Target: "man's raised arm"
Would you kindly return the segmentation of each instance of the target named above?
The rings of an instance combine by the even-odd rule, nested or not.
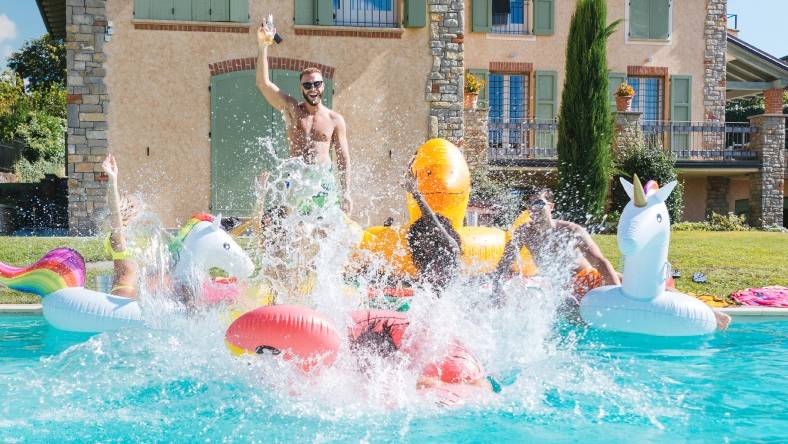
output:
[[[267,57],[267,49],[273,42],[276,29],[270,26],[266,19],[257,31],[258,47],[258,57],[256,71],[256,86],[272,107],[280,111],[293,106],[297,105],[297,101],[293,98],[282,92],[269,78],[269,69]]]
[[[337,113],[336,115],[335,144],[335,148],[337,156],[337,162],[338,172],[342,193],[342,210],[349,214],[352,211],[351,186],[350,158],[347,137],[346,125],[343,117]]]

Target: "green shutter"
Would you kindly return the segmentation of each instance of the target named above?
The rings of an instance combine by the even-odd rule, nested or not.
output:
[[[683,122],[691,122],[691,98],[692,76],[675,75],[670,77],[670,90],[671,124],[677,127],[672,130],[671,147],[674,152],[689,150],[691,149],[691,134],[682,128],[687,126]]]
[[[534,0],[533,8],[534,14],[533,25],[534,29],[533,31],[535,35],[552,35],[554,32],[554,0]]]
[[[294,9],[294,23],[297,25],[315,25],[315,17],[314,8],[315,0],[295,0]]]
[[[615,110],[615,98],[614,94],[617,87],[622,83],[626,82],[626,74],[620,73],[608,72],[608,94],[611,106],[611,110]]]
[[[649,16],[650,10],[650,0],[629,0],[629,38],[648,39],[650,36],[649,28],[650,24]]]
[[[211,0],[192,0],[192,20],[197,21],[201,21],[206,22],[210,21]]]
[[[691,121],[691,96],[692,76],[675,75],[670,77],[671,85],[670,93],[671,111],[671,120],[675,122],[679,121],[684,122]]]
[[[556,103],[557,93],[557,73],[554,71],[536,71],[535,76],[535,118],[539,121],[546,121],[555,119],[557,111]],[[556,143],[555,132],[550,129],[545,131],[536,131],[535,139],[537,148],[551,149],[556,147]]]
[[[249,23],[249,13],[248,0],[230,0],[230,21],[234,22],[245,23]]]
[[[669,38],[669,16],[670,0],[650,0],[649,17],[649,38],[663,40]]]
[[[226,22],[230,20],[229,1],[227,0],[211,0],[210,13],[210,17],[211,21],[219,21]]]
[[[174,8],[173,19],[175,20],[188,21],[192,21],[191,4],[192,4],[191,0],[173,0],[173,10]]]
[[[173,0],[153,0],[151,3],[151,16],[150,18],[158,20],[171,20],[174,15],[173,8],[174,10]]]
[[[134,0],[134,11],[133,15],[135,19],[149,19],[152,17],[151,10],[151,0]]]
[[[405,4],[404,8],[405,12],[405,17],[403,23],[405,27],[412,28],[422,27],[426,26],[426,0],[405,0]]]
[[[487,33],[491,31],[492,15],[492,0],[472,0],[472,32],[480,32]]]
[[[316,0],[316,25],[329,26],[334,25],[334,21],[333,0]]]
[[[489,105],[488,93],[489,79],[489,71],[482,69],[468,69],[468,72],[483,82],[485,83],[479,94],[479,98],[477,104],[478,108],[486,109]]]

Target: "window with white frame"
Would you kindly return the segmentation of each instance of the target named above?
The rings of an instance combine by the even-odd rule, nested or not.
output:
[[[490,73],[488,85],[489,111],[489,118],[490,126],[488,135],[489,145],[493,150],[502,150],[501,154],[505,154],[510,150],[518,150],[527,146],[527,132],[522,129],[527,115],[528,79],[527,74],[512,74]]]
[[[635,91],[635,95],[632,104],[632,110],[642,112],[644,121],[659,121],[663,120],[664,112],[664,79],[657,77],[627,77],[627,83],[632,86]]]
[[[334,20],[334,24],[338,26],[381,27],[396,27],[397,25],[395,10],[396,8],[396,0],[333,0]]]

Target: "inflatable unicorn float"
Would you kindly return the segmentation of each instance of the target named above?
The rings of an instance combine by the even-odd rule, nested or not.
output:
[[[33,265],[21,268],[13,267],[0,263],[0,285],[16,290],[37,294],[43,298],[42,307],[44,317],[54,327],[62,330],[80,332],[100,332],[142,325],[143,321],[141,306],[138,300],[96,291],[85,288],[85,263],[83,257],[75,250],[68,248],[59,248],[51,251]],[[249,277],[255,269],[250,258],[228,233],[220,227],[220,218],[205,214],[199,214],[190,219],[181,229],[170,246],[172,253],[172,279],[176,282],[194,282],[194,276],[200,274],[206,275],[211,268],[220,268],[232,276]]]
[[[667,260],[670,237],[670,220],[665,201],[676,186],[676,181],[671,182],[660,188],[655,181],[648,181],[644,188],[635,174],[632,184],[621,177],[621,182],[630,199],[621,215],[618,227],[617,242],[624,259],[623,285],[619,286],[603,286],[590,291],[580,302],[580,312],[584,321],[592,327],[605,330],[663,336],[688,336],[708,334],[716,330],[717,324],[715,314],[711,308],[700,300],[686,294],[666,290],[666,284],[671,274],[671,267]]]

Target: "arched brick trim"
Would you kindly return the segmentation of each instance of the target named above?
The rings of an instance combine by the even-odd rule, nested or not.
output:
[[[279,69],[297,71],[301,71],[306,68],[311,67],[315,67],[321,70],[325,78],[333,79],[334,67],[305,60],[279,57],[268,57],[270,69]],[[256,69],[257,57],[246,57],[248,58],[232,59],[209,64],[209,67],[211,76],[238,71]]]

